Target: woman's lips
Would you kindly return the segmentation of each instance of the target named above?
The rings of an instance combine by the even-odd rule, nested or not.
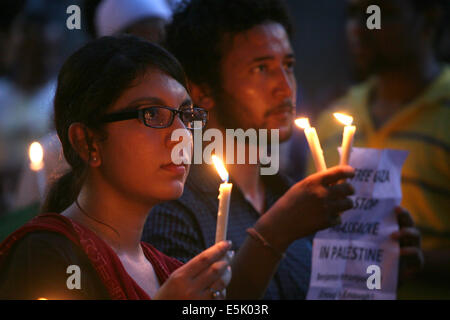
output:
[[[161,168],[168,171],[173,173],[177,175],[184,175],[186,172],[186,166],[182,164],[178,165],[173,164],[175,163],[169,163],[171,164],[162,165]]]

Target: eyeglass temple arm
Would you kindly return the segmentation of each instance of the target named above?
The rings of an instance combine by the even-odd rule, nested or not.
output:
[[[116,113],[109,114],[104,116],[102,119],[103,122],[113,122],[117,121],[133,119],[140,118],[142,117],[140,112],[139,111],[141,110],[135,110],[137,111],[133,111]]]

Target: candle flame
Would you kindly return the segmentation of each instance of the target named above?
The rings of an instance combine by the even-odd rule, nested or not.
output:
[[[212,156],[212,160],[219,175],[224,182],[228,182],[229,175],[223,163],[217,156],[213,155]]]
[[[310,128],[309,119],[307,118],[298,118],[295,120],[295,124],[300,128],[305,129]]]
[[[43,149],[40,143],[38,142],[34,142],[30,145],[29,150],[29,157],[31,162],[31,166],[33,170],[40,170],[43,166]]]
[[[351,125],[353,121],[353,117],[340,113],[333,113],[334,117],[340,122],[347,126],[349,126]]]

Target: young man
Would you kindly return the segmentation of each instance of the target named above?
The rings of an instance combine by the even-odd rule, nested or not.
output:
[[[441,64],[436,58],[433,47],[441,16],[444,12],[445,1],[393,0],[375,2],[381,8],[381,30],[368,30],[365,22],[367,18],[366,9],[374,1],[360,0],[348,0],[347,35],[350,49],[354,57],[356,68],[360,75],[368,80],[352,88],[347,95],[338,100],[332,110],[325,111],[319,118],[317,129],[324,147],[327,164],[332,165],[338,163],[338,148],[342,134],[342,126],[334,121],[331,114],[338,110],[353,115],[357,128],[354,145],[364,147],[401,149],[409,151],[402,173],[403,206],[410,211],[422,234],[425,259],[424,276],[430,286],[443,286],[448,290],[450,283],[449,269],[450,265],[450,203],[448,199],[450,192],[450,134],[448,128],[450,117],[450,66]],[[434,285],[430,282],[434,278]]]
[[[295,113],[296,97],[296,81],[293,71],[295,60],[290,41],[292,27],[285,7],[278,0],[219,0],[213,1],[195,0],[183,4],[175,15],[167,34],[168,47],[182,63],[190,81],[191,95],[195,103],[210,111],[209,128],[216,128],[225,134],[225,129],[279,129],[280,143],[290,137]],[[149,241],[164,252],[185,261],[214,243],[217,213],[217,192],[220,181],[212,165],[192,165],[183,196],[179,200],[160,205],[151,212],[144,231],[144,240]],[[264,220],[274,207],[278,207],[292,190],[302,190],[306,186],[301,182],[291,187],[292,183],[282,175],[260,176],[260,164],[227,164],[233,186],[227,238],[233,241],[233,248],[242,252],[242,245],[247,237],[246,230]],[[284,224],[286,229],[275,227],[262,230],[269,245],[263,246],[256,239],[254,249],[260,244],[267,257],[259,255],[249,263],[249,269],[256,273],[274,258],[280,262],[266,292],[264,299],[305,299],[309,281],[311,262],[311,238],[303,238],[283,246],[273,243],[280,241],[293,225]],[[303,212],[314,210],[315,203],[306,205],[298,210]],[[283,213],[288,220],[294,213],[288,210]],[[280,260],[282,251],[286,256]]]

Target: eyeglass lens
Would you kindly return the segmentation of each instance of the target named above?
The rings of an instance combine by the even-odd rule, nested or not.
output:
[[[162,108],[149,108],[144,111],[144,120],[146,125],[151,127],[162,128],[167,127],[171,125],[173,121],[174,113],[170,109]],[[190,129],[194,128],[194,121],[202,121],[201,127],[206,126],[207,115],[206,111],[202,109],[198,108],[191,108],[193,109],[183,110],[180,117],[185,126]]]

